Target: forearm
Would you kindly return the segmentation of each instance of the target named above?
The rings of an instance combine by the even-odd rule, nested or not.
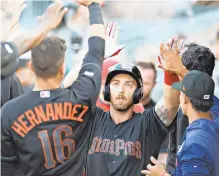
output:
[[[35,47],[42,42],[47,35],[50,31],[51,29],[49,27],[45,26],[39,26],[39,27],[33,30],[24,30],[20,31],[9,38],[8,41],[11,42],[17,47],[18,51],[18,56],[22,55],[22,54],[31,49]]]
[[[92,3],[88,6],[90,18],[89,36],[89,38],[97,36],[95,37],[101,37],[99,38],[105,39],[105,31],[102,15],[100,4],[94,2]]]
[[[179,98],[180,92],[172,88],[172,87],[165,84],[164,85],[164,95],[162,99],[157,103],[155,107],[155,111],[158,116],[163,123],[164,125],[168,127],[173,121],[177,113],[179,105]]]
[[[179,81],[182,81],[185,76],[189,71],[188,71],[184,66],[178,74],[179,77]]]

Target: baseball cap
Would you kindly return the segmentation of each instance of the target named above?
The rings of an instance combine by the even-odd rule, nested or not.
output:
[[[212,100],[214,95],[214,92],[215,84],[212,78],[207,74],[203,72],[195,70],[192,70],[185,76],[182,82],[178,82],[173,84],[172,87],[173,88],[182,92],[188,96],[189,97],[196,100]]]

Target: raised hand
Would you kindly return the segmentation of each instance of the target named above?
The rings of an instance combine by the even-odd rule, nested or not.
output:
[[[108,23],[108,24],[106,28],[106,35],[105,40],[106,38],[105,55],[105,59],[108,58],[110,58],[114,56],[118,55],[125,46],[126,45],[117,45],[117,41],[120,30],[120,26],[115,22],[112,22]]]
[[[93,2],[95,2],[101,4],[102,4],[102,0],[77,0],[77,1],[79,4],[84,6],[87,7]]]
[[[172,38],[172,40],[167,42],[166,45],[163,43],[161,43],[160,48],[160,56],[158,56],[158,63],[159,61],[158,67],[159,67],[167,71],[180,75],[184,68],[183,63],[182,65],[181,57],[183,53],[184,51],[185,53],[185,49],[183,45],[183,40],[178,38]]]
[[[61,2],[57,1],[56,2],[50,5],[47,9],[45,13],[41,16],[37,18],[38,21],[40,25],[44,26],[49,28],[50,30],[55,28],[60,24],[62,20],[64,15],[65,15],[68,10],[68,8],[63,8],[63,4]]]

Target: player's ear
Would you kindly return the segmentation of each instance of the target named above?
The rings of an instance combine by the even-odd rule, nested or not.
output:
[[[66,67],[65,63],[63,62],[60,67],[59,71],[61,75],[65,75]]]
[[[34,72],[33,65],[32,66],[32,61],[30,60],[27,64],[27,66],[30,70]]]
[[[183,96],[183,100],[182,98],[183,101],[183,104],[188,104],[189,103],[189,99],[185,94],[181,95]]]

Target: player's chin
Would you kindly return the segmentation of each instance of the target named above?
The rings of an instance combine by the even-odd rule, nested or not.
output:
[[[114,108],[117,110],[123,110],[127,108],[127,103],[119,101],[115,101],[113,104]]]

